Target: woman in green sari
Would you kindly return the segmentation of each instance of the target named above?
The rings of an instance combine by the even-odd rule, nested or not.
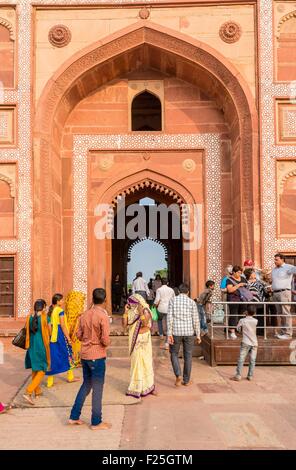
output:
[[[134,294],[128,298],[128,300],[123,317],[123,326],[128,328],[129,334],[129,351],[131,359],[131,374],[130,383],[126,395],[138,398],[152,394],[156,395],[154,381],[153,360],[151,334],[152,318],[149,306],[142,296],[138,294]]]
[[[42,394],[41,384],[46,372],[50,367],[51,364],[49,343],[51,330],[46,310],[46,302],[42,299],[38,299],[34,305],[34,313],[28,316],[26,322],[26,346],[27,351],[25,359],[25,369],[32,369],[32,380],[27,387],[23,398],[32,405],[34,405],[34,396],[37,397]]]

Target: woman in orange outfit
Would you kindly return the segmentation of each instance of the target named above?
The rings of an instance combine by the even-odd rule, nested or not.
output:
[[[42,299],[38,299],[34,305],[34,313],[28,316],[26,323],[26,347],[27,351],[25,361],[25,369],[32,369],[32,381],[28,386],[24,395],[23,398],[32,405],[34,405],[33,393],[36,397],[42,394],[41,388],[40,386],[46,372],[50,367],[50,333],[51,333],[48,316],[46,310],[46,302]]]

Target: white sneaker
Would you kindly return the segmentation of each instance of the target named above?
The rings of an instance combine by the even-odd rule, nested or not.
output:
[[[277,335],[277,338],[281,340],[287,340],[291,339],[291,336],[284,334],[281,334]]]
[[[235,333],[230,333],[229,337],[231,338],[229,339],[235,339],[233,340],[237,339],[237,337]]]

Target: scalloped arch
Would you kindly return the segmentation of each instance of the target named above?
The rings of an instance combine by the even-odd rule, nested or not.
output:
[[[0,17],[0,24],[9,30],[10,38],[13,41],[15,41],[15,34],[13,25],[7,19]]]
[[[185,203],[184,199],[175,191],[167,186],[168,185],[158,183],[149,178],[143,180],[139,182],[126,187],[121,191],[112,199],[112,203],[113,207],[117,204],[119,199],[122,197],[139,192],[145,189],[150,189],[156,192],[158,192],[173,199],[179,206]]]
[[[291,171],[290,171],[284,175],[281,179],[280,184],[280,192],[282,193],[284,189],[284,186],[287,181],[288,180],[292,177],[296,177],[296,169]]]
[[[160,245],[164,249],[165,255],[165,259],[167,262],[168,258],[168,250],[166,245],[160,240],[152,238],[147,237],[143,237],[143,238],[136,240],[132,242],[128,249],[128,259],[127,257],[128,263],[131,259],[131,253],[134,247],[138,244],[146,240],[150,240]]]
[[[0,181],[3,181],[7,183],[10,187],[10,193],[12,198],[16,197],[15,196],[15,185],[12,179],[7,176],[3,174],[0,174]]]
[[[277,37],[279,37],[280,31],[283,24],[293,18],[296,18],[296,10],[289,13],[288,13],[281,18],[278,23],[277,30]]]

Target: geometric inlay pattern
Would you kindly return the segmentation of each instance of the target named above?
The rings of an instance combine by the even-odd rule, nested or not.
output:
[[[166,150],[180,150],[205,149],[205,172],[207,182],[205,208],[208,220],[206,237],[207,247],[208,273],[214,280],[219,281],[221,274],[222,235],[221,214],[221,183],[220,179],[221,161],[220,139],[218,134],[163,134],[153,135],[149,133],[138,133],[134,134],[114,135],[105,134],[99,135],[74,135],[74,153],[73,157],[74,181],[74,216],[73,239],[73,288],[87,293],[88,252],[87,245],[88,234],[87,229],[87,187],[88,183],[87,172],[87,158],[90,150],[137,150],[141,151]],[[188,204],[193,201],[183,201]],[[107,203],[112,204],[112,200]]]

